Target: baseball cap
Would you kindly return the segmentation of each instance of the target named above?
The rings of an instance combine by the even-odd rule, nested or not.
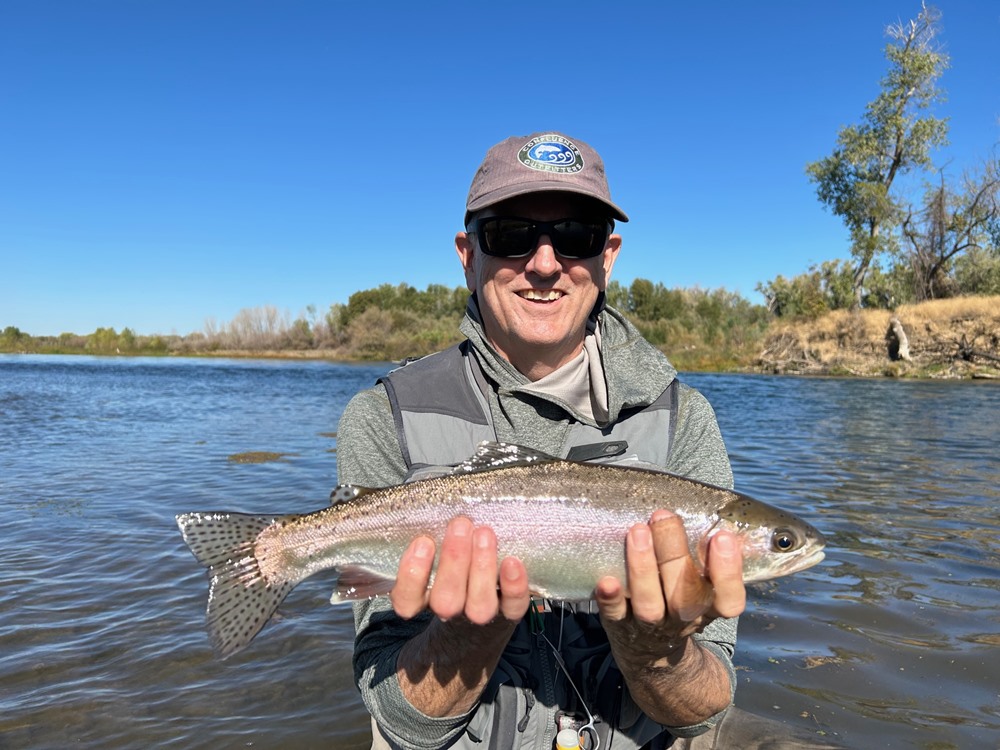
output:
[[[629,218],[611,199],[603,162],[595,150],[585,143],[556,132],[548,132],[508,138],[490,148],[474,176],[468,197],[465,219],[466,225],[472,213],[510,198],[535,192],[562,191],[575,193],[593,198],[608,207],[611,217],[626,223]]]

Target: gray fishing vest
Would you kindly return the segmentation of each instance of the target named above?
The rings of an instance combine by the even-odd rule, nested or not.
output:
[[[552,748],[558,722],[582,717],[585,712],[561,673],[547,640],[560,643],[559,653],[591,712],[600,718],[597,726],[602,750],[669,747],[673,738],[663,727],[645,717],[627,694],[594,607],[555,606],[537,618],[527,618],[518,626],[480,700],[479,707],[454,749]],[[466,342],[407,364],[381,378],[391,405],[400,447],[412,478],[419,478],[422,469],[457,465],[473,454],[480,441],[497,440],[486,394],[491,387]],[[677,413],[676,378],[651,405],[623,410],[616,422],[602,429],[575,422],[570,427],[560,458],[651,464],[664,468],[672,445]]]
[[[492,386],[469,351],[470,343],[466,341],[443,351],[432,354],[398,368],[379,380],[387,390],[402,456],[411,472],[427,466],[454,466],[471,456],[479,442],[497,439],[486,394]],[[581,460],[613,459],[622,462],[629,460],[664,468],[672,446],[677,414],[677,379],[650,405],[622,410],[617,421],[603,428],[573,421],[559,457]],[[628,453],[623,456],[623,446],[627,446]]]

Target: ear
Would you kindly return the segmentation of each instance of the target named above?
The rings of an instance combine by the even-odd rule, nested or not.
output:
[[[476,277],[474,267],[474,252],[473,241],[467,233],[463,231],[456,234],[455,243],[456,251],[458,255],[464,271],[467,287],[471,293],[476,293]]]
[[[622,243],[622,239],[620,235],[612,233],[609,237],[602,256],[603,278],[599,286],[601,291],[605,291],[610,280],[613,266],[621,249]]]

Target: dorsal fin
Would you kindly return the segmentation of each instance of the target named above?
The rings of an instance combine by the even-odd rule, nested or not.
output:
[[[559,460],[548,454],[520,445],[490,441],[484,441],[479,444],[475,453],[467,459],[454,467],[441,467],[442,471],[432,471],[420,474],[414,478],[425,479],[456,474],[466,474],[487,471],[510,466],[523,466]],[[370,488],[348,484],[336,486],[330,493],[330,505],[353,500],[377,491]]]
[[[502,467],[531,465],[559,460],[548,454],[527,447],[514,444],[491,441],[484,441],[478,445],[476,452],[472,456],[456,466],[453,473],[472,473],[497,469]]]
[[[330,504],[333,505],[351,500],[371,493],[375,490],[369,488],[348,484],[346,485],[339,485],[332,490],[330,494]]]

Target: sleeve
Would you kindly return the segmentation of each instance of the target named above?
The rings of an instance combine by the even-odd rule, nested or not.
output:
[[[353,484],[370,488],[391,486],[402,482],[407,470],[399,445],[388,396],[383,386],[379,385],[358,393],[350,400],[339,422],[337,444],[338,484]]]
[[[443,718],[429,717],[411,705],[403,695],[396,674],[397,656],[403,645],[426,627],[430,615],[404,620],[396,616],[386,596],[353,604],[356,633],[353,660],[355,681],[367,709],[377,723],[384,737],[394,746],[421,748],[442,748],[462,733],[475,709],[467,715]],[[346,408],[338,426],[338,482],[368,487],[381,487],[401,483],[407,471],[399,446],[388,398],[383,387],[379,385],[354,396]]]

